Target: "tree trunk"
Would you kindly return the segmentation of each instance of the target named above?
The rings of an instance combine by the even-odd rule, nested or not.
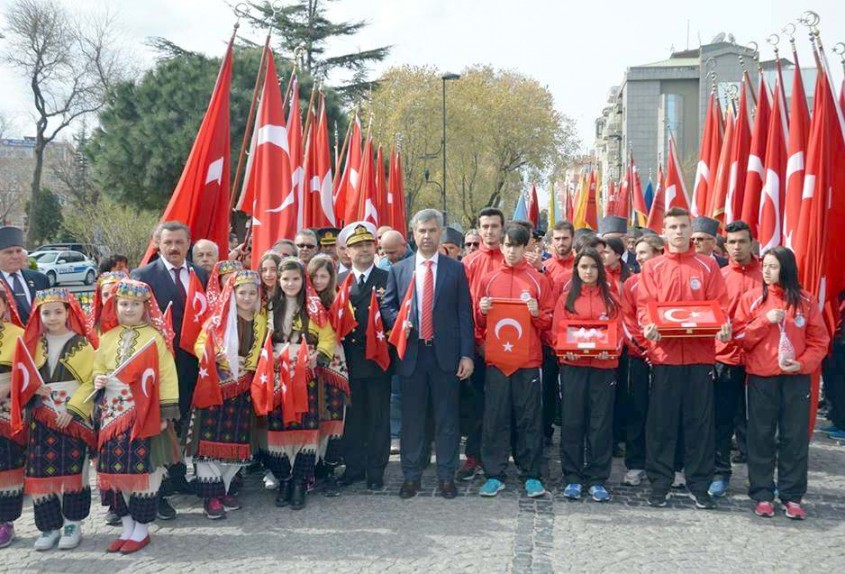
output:
[[[39,196],[43,169],[44,153],[46,145],[44,141],[43,133],[39,127],[39,131],[36,138],[36,145],[34,149],[35,157],[35,166],[33,172],[33,176],[30,199],[27,211],[27,226],[26,241],[28,245],[34,246],[36,241],[34,234],[36,226],[32,224],[35,220],[37,205],[37,201]]]

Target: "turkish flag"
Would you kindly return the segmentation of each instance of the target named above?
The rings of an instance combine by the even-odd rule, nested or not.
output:
[[[366,343],[365,358],[378,363],[382,370],[387,371],[390,363],[390,359],[385,332],[375,289],[372,288],[366,336]]]
[[[268,333],[264,343],[251,385],[250,390],[254,411],[257,416],[265,416],[274,408],[275,380],[274,357],[273,353],[272,334]]]
[[[758,222],[760,207],[760,202],[764,178],[764,166],[763,161],[766,156],[768,128],[770,124],[771,106],[771,95],[765,81],[764,75],[760,74],[759,96],[751,139],[741,214],[740,218],[750,226],[753,238],[758,236]]]
[[[388,209],[388,186],[384,166],[383,147],[379,145],[376,156],[375,171],[375,210],[377,214],[377,218],[381,225],[386,225],[389,217]]]
[[[299,347],[293,372],[292,382],[295,411],[297,416],[308,412],[308,383],[311,377],[310,361],[308,345],[303,337]]]
[[[230,42],[222,63],[211,99],[179,181],[162,216],[161,221],[181,221],[190,227],[191,237],[208,239],[216,243],[221,253],[228,253],[229,217],[230,135],[229,110],[230,88],[232,72],[232,43]],[[141,263],[146,264],[157,251],[152,240]]]
[[[404,186],[401,159],[401,152],[394,148],[391,153],[387,200],[388,206],[388,225],[401,233],[407,240],[407,229]]]
[[[223,401],[222,390],[220,386],[220,381],[216,363],[216,353],[217,351],[213,335],[213,331],[209,330],[202,355],[199,359],[199,371],[196,384],[193,395],[193,406],[197,408],[205,408],[222,405]]]
[[[689,202],[686,190],[680,161],[678,157],[673,135],[670,132],[669,139],[669,146],[664,185],[665,185],[665,206],[667,211],[675,207],[679,207],[684,209],[689,210]]]
[[[774,100],[767,137],[767,148],[764,162],[765,172],[760,201],[760,209],[758,219],[758,238],[760,245],[760,252],[764,253],[774,247],[779,246],[782,242],[783,205],[785,196],[785,177],[788,159],[787,152],[788,126],[786,114],[786,102],[780,65],[778,65],[776,78]]]
[[[709,95],[704,127],[699,152],[699,161],[697,165],[693,190],[693,197],[690,214],[694,217],[706,215],[715,178],[714,174],[722,144],[722,123],[720,106],[714,90]]]
[[[290,98],[287,126],[289,153],[293,190],[296,198],[297,212],[296,229],[302,229],[304,220],[303,213],[305,196],[304,183],[303,144],[302,118],[299,97],[299,83],[297,78],[294,74],[289,94]]]
[[[724,215],[718,214],[713,217],[721,220],[726,224],[740,219],[743,205],[748,161],[751,144],[751,129],[748,100],[748,93],[751,88],[750,79],[746,70],[743,76],[739,101],[733,141],[730,154],[730,164],[727,190],[724,207]]]
[[[23,409],[44,383],[42,378],[23,339],[19,338],[16,345],[13,363],[13,370],[11,378],[10,399],[11,403],[10,410],[10,423],[12,434],[17,434],[23,430]]]
[[[288,139],[280,90],[273,55],[269,52],[267,58],[267,68],[256,129],[257,133],[254,167],[256,180],[252,225],[252,269],[258,269],[260,258],[281,238],[293,239],[297,231],[297,197],[292,184],[291,163]]]
[[[663,169],[662,165],[658,166],[657,187],[655,191],[654,198],[650,209],[647,223],[647,227],[658,233],[662,233],[664,215],[666,210],[665,195],[665,185]]]
[[[377,206],[378,202],[375,175],[374,159],[372,138],[368,135],[364,147],[359,170],[360,180],[353,212],[350,212],[350,207],[347,203],[347,213],[350,218],[347,223],[354,221],[368,221],[376,227],[380,227],[379,216]]]
[[[530,192],[527,211],[528,219],[531,222],[534,229],[538,229],[539,223],[539,202],[536,187],[536,185],[532,184],[531,194]]]
[[[125,384],[129,386],[135,405],[136,417],[131,436],[132,440],[139,438],[149,438],[161,434],[161,426],[159,392],[159,358],[155,339],[151,339],[145,345],[114,371],[113,376]]]
[[[642,187],[637,167],[632,154],[631,159],[631,189],[633,209],[633,221],[635,225],[642,227],[647,226],[648,210],[646,206],[645,196]]]
[[[306,148],[306,156],[305,184],[306,198],[304,202],[304,227],[311,228],[320,228],[334,226],[335,222],[332,188],[332,172],[328,125],[325,106],[325,96],[320,93],[319,118],[311,112],[308,138]]]
[[[519,369],[530,359],[529,349],[534,348],[534,340],[537,336],[531,321],[531,315],[525,302],[520,300],[512,300],[494,299],[491,309],[487,312],[487,322],[485,346],[485,354],[486,362],[500,369],[507,377]]]
[[[279,359],[279,366],[280,388],[278,395],[274,395],[274,406],[281,403],[283,416],[283,421],[285,425],[299,421],[296,410],[296,405],[292,381],[290,349],[290,345],[286,345],[281,352]]]
[[[393,345],[397,350],[397,354],[400,359],[404,359],[406,353],[408,337],[408,331],[406,327],[410,320],[410,309],[415,296],[415,275],[412,275],[408,287],[401,303],[398,314],[389,338],[389,343]]]
[[[186,301],[187,307],[183,319],[182,328],[180,336],[180,348],[189,353],[195,356],[195,351],[194,347],[203,325],[209,314],[208,301],[204,290],[202,284],[194,270],[190,268],[189,273],[189,284]]]
[[[334,191],[334,212],[340,221],[336,221],[338,227],[355,221],[358,207],[359,194],[361,158],[362,154],[361,145],[362,139],[360,121],[356,113],[348,139],[344,169],[340,178],[336,183]]]
[[[354,278],[354,274],[350,272],[344,280],[332,305],[329,311],[329,319],[334,330],[338,343],[357,327],[357,321],[355,320],[349,299],[349,294],[351,287],[351,283]]]
[[[706,215],[723,223],[724,219],[725,206],[730,176],[730,159],[734,138],[736,121],[733,113],[729,106],[727,113],[725,134],[719,155],[710,195]]]
[[[800,66],[797,57],[797,53],[793,51],[794,62],[795,62],[789,119],[788,159],[786,169],[785,184],[786,188],[783,212],[783,245],[795,251],[794,241],[799,222],[803,190],[807,140],[809,135],[810,117]]]

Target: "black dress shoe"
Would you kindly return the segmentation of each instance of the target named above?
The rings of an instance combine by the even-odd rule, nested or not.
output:
[[[296,510],[300,510],[304,508],[306,504],[306,483],[298,481],[293,484],[290,505],[291,509]]]
[[[182,494],[195,495],[196,493],[192,483],[188,481],[184,476],[177,476],[171,478],[171,482],[173,490],[178,493]]]
[[[399,494],[400,498],[405,499],[409,499],[414,497],[419,491],[421,487],[420,481],[411,481],[405,480],[400,489]]]
[[[365,481],[365,476],[361,475],[351,474],[345,471],[337,481],[339,486],[344,487],[349,486],[357,482]]]
[[[336,497],[340,495],[340,491],[337,478],[333,474],[329,474],[325,479],[323,483],[323,492],[324,496],[331,497]]]
[[[289,479],[280,482],[275,500],[275,505],[278,507],[285,507],[290,504],[292,496],[292,487],[291,480]]]
[[[378,490],[382,490],[384,487],[384,483],[383,479],[376,479],[372,480],[367,480],[367,488],[374,491]]]
[[[454,481],[441,481],[439,484],[439,493],[443,498],[448,499],[453,499],[457,497],[457,489]]]
[[[157,518],[164,521],[172,520],[176,518],[177,514],[176,510],[170,505],[166,498],[162,497],[159,497],[159,500],[157,512]]]

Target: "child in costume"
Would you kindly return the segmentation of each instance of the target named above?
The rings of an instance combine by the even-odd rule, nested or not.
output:
[[[81,521],[89,515],[91,501],[91,490],[89,484],[89,449],[95,449],[95,430],[87,417],[74,417],[67,407],[68,402],[80,387],[91,380],[96,338],[91,332],[88,320],[74,296],[67,289],[53,288],[38,292],[33,303],[32,314],[24,334],[24,341],[39,370],[48,392],[35,397],[29,424],[25,493],[32,496],[36,526],[41,533],[33,546],[40,551],[51,550],[57,543],[60,549],[74,549],[81,541]]]
[[[126,279],[118,283],[114,295],[105,306],[101,323],[102,333],[93,368],[93,380],[79,389],[67,407],[75,414],[87,418],[93,414],[93,403],[89,398],[93,391],[97,391],[99,432],[97,469],[102,502],[121,517],[122,534],[108,546],[107,551],[128,554],[138,551],[150,543],[148,524],[155,520],[158,506],[158,491],[167,466],[179,459],[178,447],[172,429],[166,422],[178,420],[179,416],[177,373],[170,345],[172,336],[148,285],[142,282]],[[114,376],[114,371],[151,341],[155,344],[159,366],[157,390],[162,432],[156,436],[131,438],[138,414],[131,387]]]
[[[230,276],[222,293],[214,315],[206,321],[195,345],[196,355],[201,358],[208,352],[215,354],[205,364],[216,362],[218,380],[211,378],[211,384],[219,385],[219,389],[213,389],[212,394],[220,393],[213,401],[205,397],[210,393],[202,380],[209,375],[201,371],[194,396],[194,407],[189,450],[196,465],[197,479],[195,483],[198,495],[204,499],[204,512],[209,519],[225,518],[227,510],[240,509],[240,503],[231,491],[231,482],[240,468],[248,464],[251,458],[252,410],[250,387],[267,332],[266,317],[261,311],[260,278],[254,271],[239,271]],[[196,404],[206,405],[219,399],[218,403],[211,406],[200,407]]]
[[[21,516],[24,492],[24,476],[26,436],[24,432],[13,435],[10,423],[10,388],[12,363],[18,339],[24,334],[13,298],[3,282],[0,282],[0,548],[8,547],[15,538],[14,521]]]

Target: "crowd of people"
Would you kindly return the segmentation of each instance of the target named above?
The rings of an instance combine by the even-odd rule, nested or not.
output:
[[[356,221],[341,229],[302,229],[293,240],[282,239],[249,270],[249,244],[232,236],[227,257],[214,242],[194,237],[182,222],[164,222],[153,232],[159,258],[130,272],[120,257],[102,267],[90,310],[85,311],[66,289],[49,287],[45,276],[29,269],[21,229],[0,227],[0,548],[12,544],[26,493],[33,498],[37,550],[77,547],[91,504],[89,466],[95,460],[101,502],[109,508],[106,520],[122,529],[107,551],[131,554],[150,544],[149,523],[177,517],[167,498],[176,492],[200,496],[206,517],[217,520],[242,507],[238,495],[245,466],[260,466],[275,492],[275,506],[302,509],[316,484],[329,497],[356,483],[382,490],[391,448],[391,408],[399,408],[402,499],[414,498],[433,451],[439,494],[448,500],[457,497],[456,482],[484,478],[479,495],[492,498],[504,489],[512,460],[528,497],[545,496],[543,454],[559,425],[563,497],[609,502],[611,458],[624,448],[626,486],[650,482],[649,504],[664,507],[671,488],[685,485],[697,508],[710,509],[729,491],[733,461],[746,461],[755,514],[771,518],[778,497],[787,518],[804,519],[811,409],[811,378],[828,354],[830,339],[815,300],[800,286],[793,252],[780,246],[758,256],[750,227],[739,220],[720,229],[720,222],[675,208],[666,212],[662,234],[628,226],[623,218],[604,217],[597,233],[560,220],[543,235],[521,220],[507,222],[500,209],[484,208],[467,234],[444,225],[442,213],[428,208],[413,215],[409,233]],[[659,305],[708,304],[722,320],[709,332],[671,332],[654,314]],[[588,324],[606,335],[607,347],[567,346],[568,327]],[[26,371],[25,355],[43,382],[32,395],[15,383],[12,370]],[[189,338],[198,316],[197,283],[206,295],[208,316]],[[835,341],[825,374],[826,386],[838,382]],[[517,339],[498,344],[504,328],[517,330]],[[730,456],[735,436],[740,459]],[[148,368],[133,372],[141,356]]]

